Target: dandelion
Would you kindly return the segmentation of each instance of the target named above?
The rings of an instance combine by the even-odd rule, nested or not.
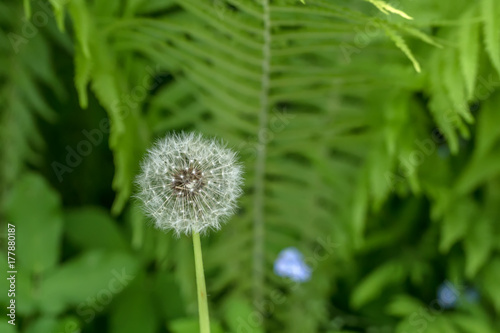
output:
[[[277,275],[283,277],[287,277],[294,281],[299,282],[305,282],[309,280],[311,276],[311,268],[304,262],[302,253],[294,247],[288,247],[281,251],[276,260],[274,264],[274,270]]]
[[[173,229],[177,235],[188,234],[192,232],[203,233],[210,229],[219,229],[222,223],[233,213],[236,206],[236,199],[241,195],[241,167],[236,161],[236,154],[221,143],[214,140],[208,140],[197,134],[191,133],[172,134],[158,141],[149,152],[142,164],[142,173],[135,179],[141,190],[137,197],[142,201],[145,212],[152,217],[156,227],[163,230]]]
[[[156,227],[162,230],[173,230],[178,236],[182,234],[192,234],[195,261],[200,327],[200,333],[210,333],[210,328],[207,297],[201,248],[200,235],[210,229],[218,230],[230,215],[234,213],[237,198],[241,195],[242,171],[240,166],[236,161],[236,154],[220,142],[203,138],[201,135],[192,133],[171,134],[159,141],[151,148],[142,164],[142,171],[136,180],[141,190],[137,196],[142,202],[144,210],[153,220]]]

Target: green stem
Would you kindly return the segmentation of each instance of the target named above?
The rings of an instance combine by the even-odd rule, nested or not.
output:
[[[204,272],[202,255],[200,238],[199,233],[192,231],[193,238],[193,242],[196,274],[198,297],[199,320],[200,326],[200,333],[210,333],[210,326],[208,306],[206,288]]]

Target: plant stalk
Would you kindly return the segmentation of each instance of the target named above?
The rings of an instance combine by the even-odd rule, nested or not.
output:
[[[194,254],[197,286],[198,298],[199,319],[200,327],[200,333],[210,333],[210,324],[208,306],[206,288],[204,272],[202,255],[200,238],[199,233],[192,231],[193,240]]]

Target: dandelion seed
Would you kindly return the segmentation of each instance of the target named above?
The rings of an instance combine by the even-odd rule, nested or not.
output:
[[[137,196],[142,202],[146,213],[154,218],[155,227],[164,230],[173,229],[176,234],[204,233],[209,229],[219,229],[221,225],[235,211],[237,198],[241,195],[242,172],[241,167],[236,160],[236,154],[221,143],[214,140],[205,139],[200,135],[192,133],[171,134],[157,142],[149,151],[141,166],[143,170],[135,180],[142,190]],[[151,188],[163,188],[160,192],[150,191]]]

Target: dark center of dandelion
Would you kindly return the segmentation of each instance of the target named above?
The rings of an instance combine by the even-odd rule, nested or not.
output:
[[[201,171],[192,167],[188,167],[190,168],[180,170],[175,173],[171,186],[174,192],[178,196],[187,197],[191,197],[199,193],[201,189],[205,186],[204,178]]]

